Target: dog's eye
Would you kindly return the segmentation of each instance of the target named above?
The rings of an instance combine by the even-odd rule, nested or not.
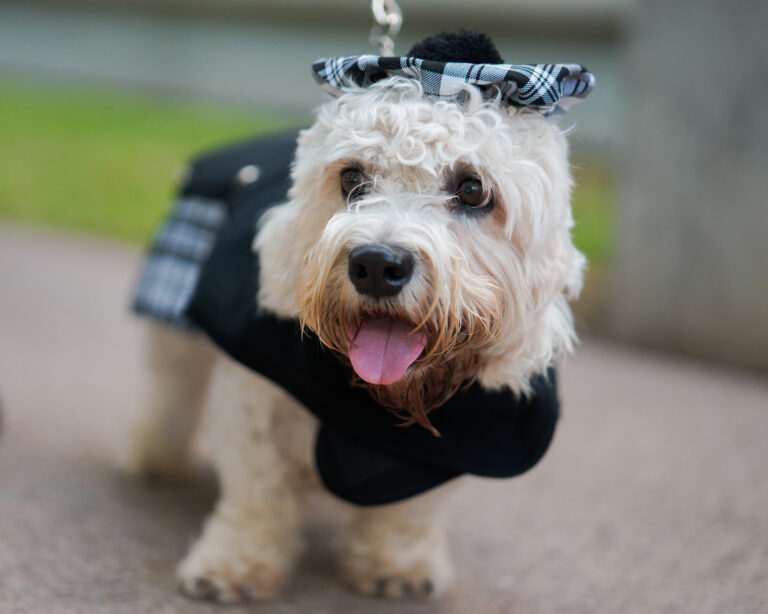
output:
[[[341,172],[341,187],[343,195],[349,200],[351,200],[360,196],[364,193],[364,188],[366,181],[366,177],[360,169],[354,168],[347,168]]]
[[[464,207],[475,210],[488,209],[493,205],[494,201],[492,192],[484,190],[482,182],[478,179],[470,178],[462,181],[457,188],[456,195],[459,201]]]

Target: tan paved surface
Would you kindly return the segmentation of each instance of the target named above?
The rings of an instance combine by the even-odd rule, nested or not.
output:
[[[0,227],[0,393],[4,407],[4,426],[0,446],[0,613],[194,613],[198,612],[341,613],[655,613],[768,613],[768,379],[587,340],[563,370],[564,413],[552,450],[534,471],[513,481],[472,480],[451,512],[453,543],[460,579],[454,592],[439,603],[399,605],[349,595],[336,582],[333,559],[341,522],[334,504],[316,498],[318,513],[308,532],[313,543],[284,599],[276,604],[224,609],[191,602],[175,594],[171,572],[213,501],[213,481],[204,475],[185,485],[147,488],[118,475],[112,465],[141,386],[137,327],[124,310],[138,255],[133,249],[86,239]]]

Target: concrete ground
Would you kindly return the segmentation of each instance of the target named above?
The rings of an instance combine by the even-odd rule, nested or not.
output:
[[[147,487],[123,476],[113,468],[142,386],[139,327],[125,309],[139,254],[136,249],[83,238],[0,226],[0,392],[4,415],[0,449],[0,610],[3,614],[233,612],[318,613],[643,613],[768,613],[768,379],[587,340],[562,370],[564,413],[552,449],[531,473],[510,481],[471,479],[450,513],[452,540],[459,580],[451,595],[433,604],[395,604],[348,594],[337,582],[334,561],[342,516],[334,502],[321,497],[312,500],[317,512],[307,530],[311,545],[283,599],[274,604],[223,608],[189,601],[175,593],[172,571],[213,502],[215,488],[209,472],[178,486]]]

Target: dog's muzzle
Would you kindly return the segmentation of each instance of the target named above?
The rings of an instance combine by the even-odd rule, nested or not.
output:
[[[350,252],[348,263],[348,277],[359,293],[377,298],[396,296],[408,282],[412,276],[414,265],[414,259],[411,253],[399,247],[382,244],[361,245]]]

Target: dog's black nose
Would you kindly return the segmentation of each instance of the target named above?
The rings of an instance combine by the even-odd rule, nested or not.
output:
[[[407,251],[398,247],[386,245],[364,245],[356,248],[349,254],[348,276],[359,293],[379,298],[394,296],[405,286],[411,277],[414,265],[413,256]]]

